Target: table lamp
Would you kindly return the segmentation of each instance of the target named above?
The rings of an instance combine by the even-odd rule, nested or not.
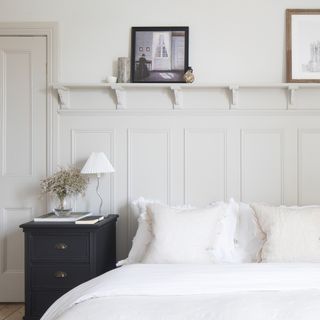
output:
[[[82,174],[95,174],[97,177],[97,181],[96,192],[98,196],[100,199],[99,214],[101,214],[101,209],[103,204],[103,200],[100,194],[99,193],[100,179],[102,174],[115,172],[115,171],[112,165],[109,161],[106,155],[102,152],[92,152],[81,171]]]

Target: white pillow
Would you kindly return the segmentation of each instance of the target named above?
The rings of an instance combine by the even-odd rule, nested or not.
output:
[[[239,260],[233,260],[234,263],[246,263],[257,262],[259,252],[264,242],[264,236],[262,235],[257,223],[257,221],[254,210],[249,206],[251,205],[241,202],[238,205],[238,218],[237,227],[235,233],[235,249],[236,253],[234,256]]]
[[[222,229],[222,233],[220,238],[228,239],[229,244],[223,246],[223,251],[219,257],[217,257],[220,262],[237,263],[247,263],[256,262],[258,254],[261,249],[263,242],[263,237],[257,223],[254,211],[248,204],[240,202],[241,203],[236,202],[232,199],[229,200],[230,207],[228,210],[227,218],[222,221],[224,225]],[[210,204],[214,206],[214,203]]]
[[[258,220],[259,225],[265,237],[265,241],[261,251],[261,260],[264,262],[320,262],[320,207],[287,207],[283,206],[277,207],[258,204],[251,204],[254,210]]]
[[[217,238],[220,230],[218,224],[226,214],[227,205],[216,206],[203,209],[181,210],[172,208],[159,204],[152,204],[147,206],[147,214],[150,218],[152,222],[152,230],[153,238],[143,259],[143,263],[213,263],[212,252],[215,248],[217,244]]]
[[[146,209],[149,204],[160,203],[158,200],[148,200],[141,197],[132,202],[132,211],[135,216],[137,216],[138,226],[135,237],[133,238],[132,247],[127,258],[118,262],[116,266],[120,266],[128,264],[140,263],[145,254],[147,248],[153,237],[151,231],[151,223],[146,214]],[[221,224],[218,240],[216,241],[220,244],[211,252],[213,261],[217,263],[232,262],[236,262],[239,260],[235,257],[239,254],[235,252],[234,239],[234,230],[237,223],[237,216],[238,204],[231,200],[228,204],[221,202],[215,202],[210,204],[210,206],[226,206],[226,214],[220,222]],[[190,205],[185,205],[183,206],[175,206],[171,208],[181,210],[196,209]]]
[[[158,203],[160,202],[152,200],[147,200],[141,197],[133,202],[132,203],[133,210],[138,211],[138,227],[135,235],[132,241],[132,245],[131,249],[127,258],[118,262],[117,265],[118,267],[124,265],[137,263],[141,262],[145,254],[147,247],[152,239],[152,237],[150,221],[147,220],[146,210],[147,204]]]
[[[215,263],[233,263],[238,262],[242,259],[239,255],[239,251],[236,247],[235,238],[235,234],[237,229],[238,221],[238,213],[239,207],[237,203],[231,198],[228,204],[222,203],[213,203],[210,205],[217,206],[223,206],[225,211],[225,212],[222,218],[219,222],[218,231],[218,235],[215,242],[215,246],[212,251],[212,257]]]
[[[147,248],[152,239],[151,222],[146,213],[147,205],[155,203],[161,203],[157,200],[148,200],[141,197],[136,200],[132,202],[132,208],[138,217],[138,227],[135,235],[132,242],[132,246],[127,258],[118,262],[117,265],[118,267],[124,265],[137,263],[141,262],[145,254]],[[193,207],[189,205],[178,207],[173,207],[181,210],[186,209],[192,209]]]

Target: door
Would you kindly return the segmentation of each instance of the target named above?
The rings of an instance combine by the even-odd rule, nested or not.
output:
[[[44,212],[45,208],[45,199],[40,199],[39,181],[46,175],[46,103],[47,87],[46,64],[46,37],[36,36],[38,37],[20,36],[14,37],[0,36],[0,302],[17,302],[24,301],[24,243],[23,232],[19,229],[19,225]]]

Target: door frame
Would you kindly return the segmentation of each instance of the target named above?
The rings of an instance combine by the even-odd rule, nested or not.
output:
[[[53,91],[52,86],[53,83],[57,82],[59,75],[59,61],[58,38],[58,22],[5,22],[0,24],[0,36],[24,36],[28,37],[37,36],[42,36],[46,37],[47,61],[47,81],[46,104],[46,129],[47,133],[46,142],[46,175],[52,174],[54,166],[57,162],[57,152],[55,152],[57,145],[57,138],[54,132],[57,132],[57,120],[58,102]]]

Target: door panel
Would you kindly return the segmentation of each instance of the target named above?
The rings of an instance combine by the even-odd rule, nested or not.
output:
[[[46,37],[10,37],[0,36],[0,302],[16,302],[24,300],[24,265],[23,234],[18,225],[44,212],[45,208],[45,200],[40,198],[39,180],[46,176],[46,98],[47,90],[46,61]]]

